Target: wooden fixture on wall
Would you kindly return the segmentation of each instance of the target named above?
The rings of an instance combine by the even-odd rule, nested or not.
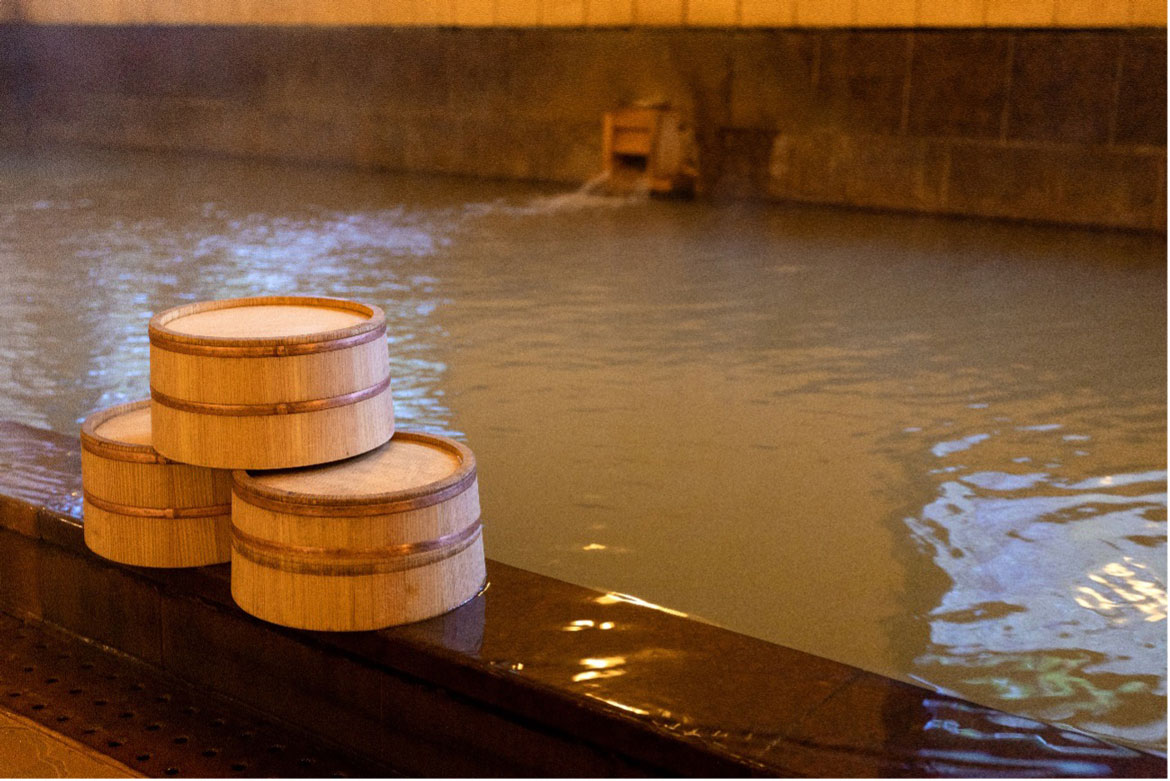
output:
[[[603,118],[603,169],[608,189],[617,192],[647,191],[653,194],[674,195],[694,195],[697,175],[694,154],[693,134],[680,112],[665,105],[629,107],[606,113]]]

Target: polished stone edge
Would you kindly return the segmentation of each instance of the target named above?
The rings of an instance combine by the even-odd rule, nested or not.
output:
[[[667,695],[678,717],[585,693],[567,674],[587,647],[576,641],[561,657],[544,651],[566,625],[609,596],[489,560],[490,589],[471,603],[441,618],[391,630],[351,634],[302,632],[265,624],[242,613],[230,600],[228,565],[181,570],[132,568],[106,562],[86,551],[76,496],[80,488],[76,442],[61,435],[8,422],[0,425],[0,487],[0,606],[128,653],[190,683],[213,688],[358,752],[422,775],[628,775],[632,774],[880,776],[1005,775],[1163,777],[1166,758],[1118,747],[1075,733],[988,709],[658,610],[619,604],[621,621],[638,628],[637,646],[693,657],[679,675],[654,678],[670,664],[645,665],[643,689],[626,689],[630,697]],[[741,710],[759,714],[759,735],[732,726]],[[731,682],[727,689],[712,693],[709,680]]]

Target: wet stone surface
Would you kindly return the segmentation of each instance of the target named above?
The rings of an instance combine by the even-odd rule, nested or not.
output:
[[[1162,776],[1164,758],[1105,743],[1093,738],[930,692],[818,657],[704,624],[628,595],[593,591],[489,560],[490,588],[469,604],[445,616],[396,629],[352,634],[299,632],[266,625],[243,614],[229,602],[227,565],[176,572],[108,566],[84,550],[78,515],[55,510],[80,487],[75,442],[58,434],[10,423],[0,424],[0,496],[0,547],[57,562],[56,567],[109,572],[97,600],[130,598],[137,607],[157,598],[161,619],[127,632],[144,649],[154,643],[158,657],[132,649],[189,683],[225,689],[252,706],[285,718],[309,710],[326,739],[343,740],[357,730],[369,754],[432,750],[434,768],[472,772],[477,761],[547,773],[603,772],[745,773],[834,775]],[[65,584],[41,580],[40,590],[0,590],[6,609],[33,613],[53,608],[55,597],[43,588],[64,589]],[[85,596],[70,613],[60,611],[54,621],[84,635]],[[4,575],[31,580],[36,571],[6,571]],[[461,750],[469,764],[456,765]]]
[[[392,768],[349,756],[302,732],[275,723],[251,709],[195,689],[137,661],[54,630],[0,613],[0,707],[112,758],[134,772],[150,777],[349,777],[391,774]]]

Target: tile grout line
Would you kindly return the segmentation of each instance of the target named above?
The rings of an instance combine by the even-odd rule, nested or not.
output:
[[[1006,56],[1005,83],[1003,103],[1001,110],[999,140],[1001,144],[1006,143],[1010,112],[1016,42],[1017,34],[1011,33],[1008,37],[1008,48]]]

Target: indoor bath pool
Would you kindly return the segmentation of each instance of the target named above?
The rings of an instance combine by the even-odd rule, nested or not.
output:
[[[488,557],[552,576],[983,703],[1150,749],[1165,750],[1166,604],[1166,276],[1165,237],[809,209],[605,198],[520,185],[210,160],[98,153],[0,159],[0,417],[73,434],[90,411],[148,395],[147,321],[152,313],[190,300],[270,294],[319,294],[359,299],[385,309],[398,426],[452,435],[472,445],[478,458]],[[565,631],[621,631],[581,624]],[[623,659],[600,672],[623,675]]]

